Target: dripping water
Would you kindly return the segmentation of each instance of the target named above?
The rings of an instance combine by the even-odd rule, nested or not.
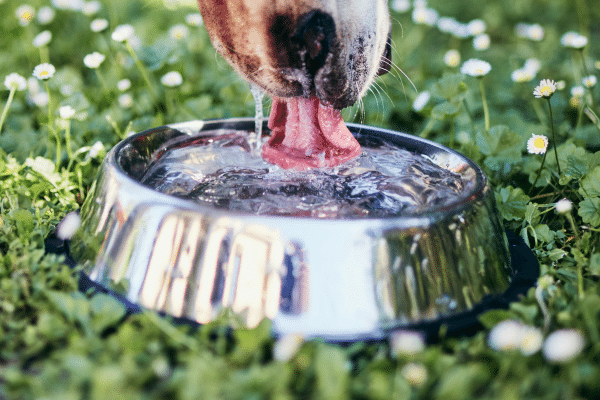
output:
[[[251,83],[250,86],[251,92],[253,96],[255,104],[255,130],[249,139],[252,155],[257,156],[261,153],[263,120],[264,116],[263,111],[263,105],[264,91],[260,87],[256,85]]]

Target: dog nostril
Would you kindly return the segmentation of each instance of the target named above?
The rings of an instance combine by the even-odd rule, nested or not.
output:
[[[303,15],[298,19],[295,32],[291,38],[300,48],[305,50],[307,56],[304,61],[309,72],[313,74],[324,65],[327,55],[334,44],[335,38],[335,23],[333,19],[330,15],[319,10],[314,10]]]
[[[313,59],[317,58],[323,49],[323,41],[325,37],[322,27],[318,26],[313,28],[310,28],[305,32],[304,37],[305,44],[310,58]]]

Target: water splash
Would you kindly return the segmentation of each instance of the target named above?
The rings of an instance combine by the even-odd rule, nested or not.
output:
[[[362,143],[362,154],[356,159],[333,168],[316,169],[302,172],[286,170],[266,162],[260,157],[252,154],[247,132],[232,131],[204,132],[201,139],[192,137],[171,146],[149,167],[141,182],[160,192],[190,200],[209,207],[260,215],[282,215],[331,219],[354,218],[378,218],[422,213],[430,209],[449,204],[468,193],[474,182],[466,175],[453,172],[434,163],[430,158],[387,144]]]

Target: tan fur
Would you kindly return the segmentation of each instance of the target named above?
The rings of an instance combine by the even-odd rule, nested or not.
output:
[[[216,49],[233,67],[242,76],[261,87],[271,96],[287,97],[316,95],[325,103],[341,108],[352,104],[363,95],[377,74],[389,33],[390,26],[386,0],[199,0],[199,7],[212,42]],[[335,23],[335,43],[331,48],[324,64],[313,76],[301,68],[303,54],[296,54],[291,38],[301,18],[313,10],[319,10],[330,15]]]

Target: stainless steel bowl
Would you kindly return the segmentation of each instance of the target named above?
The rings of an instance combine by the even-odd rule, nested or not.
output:
[[[482,171],[476,164],[453,150],[429,141],[397,132],[355,124],[347,124],[354,134],[383,140],[393,145],[427,156],[438,164],[461,174],[472,182],[466,193],[450,205],[434,207],[421,214],[402,217],[354,219],[327,219],[256,215],[219,210],[158,192],[141,184],[140,179],[151,162],[153,153],[167,141],[185,136],[203,135],[221,129],[254,130],[254,120],[247,118],[210,121],[193,121],[152,129],[135,135],[121,142],[108,153],[99,175],[82,208],[83,227],[70,243],[72,254],[92,280],[107,287],[122,286],[127,299],[143,307],[201,323],[209,322],[226,309],[250,327],[257,325],[263,318],[271,318],[276,335],[296,332],[329,340],[349,340],[359,338],[382,338],[392,330],[463,313],[471,309],[488,295],[501,294],[509,287],[512,271],[506,236],[499,222],[492,192]]]

